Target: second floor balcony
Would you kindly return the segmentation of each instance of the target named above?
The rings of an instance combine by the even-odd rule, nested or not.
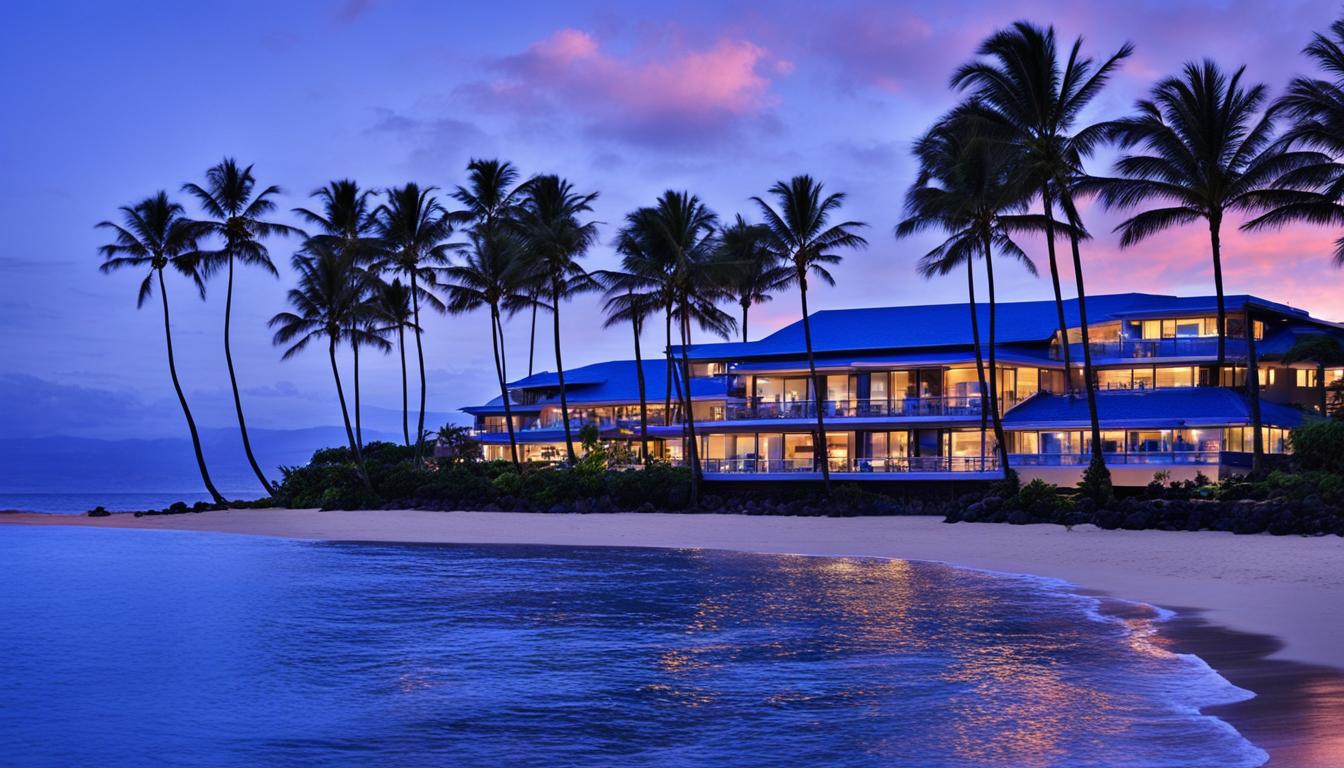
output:
[[[828,419],[900,417],[935,417],[954,416],[977,417],[988,410],[988,399],[978,394],[935,397],[907,397],[825,400],[821,402],[822,416]],[[772,401],[727,404],[724,408],[724,420],[816,419],[816,406],[813,400],[796,400],[787,402]],[[1006,393],[1001,407],[1005,409],[1016,402],[1011,393]]]
[[[1094,341],[1088,345],[1094,359],[1213,358],[1217,355],[1218,340],[1216,336],[1199,336],[1150,339],[1121,339],[1110,341]],[[1248,349],[1244,338],[1226,338],[1226,354],[1235,357],[1245,357]],[[1069,349],[1071,359],[1075,362],[1081,361],[1083,352],[1081,343],[1073,343]],[[1062,360],[1060,349],[1056,346],[1051,349],[1052,359]]]

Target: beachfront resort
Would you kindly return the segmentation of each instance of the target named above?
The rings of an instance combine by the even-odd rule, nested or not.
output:
[[[687,386],[705,479],[817,480],[822,460],[836,479],[879,481],[993,480],[1001,476],[987,392],[981,388],[966,304],[825,310],[810,316],[817,389],[810,385],[801,320],[756,341],[695,344],[685,350],[690,378],[682,381],[682,366],[658,358],[642,361],[650,452],[661,460],[683,463],[688,430],[681,396]],[[1302,338],[1323,335],[1344,341],[1344,325],[1317,319],[1302,310],[1252,296],[1228,296],[1225,362],[1219,366],[1215,298],[1128,293],[1088,297],[1089,341],[1105,460],[1117,486],[1146,485],[1158,471],[1178,480],[1246,473],[1250,463],[1253,412],[1245,377],[1254,366],[1259,386],[1263,446],[1270,456],[1289,450],[1287,434],[1309,414],[1329,407],[1320,396],[1327,384],[1344,378],[1344,367],[1327,367],[1289,354]],[[997,386],[1010,466],[1025,480],[1037,478],[1063,486],[1076,484],[1091,455],[1088,408],[1082,385],[1083,348],[1075,300],[1066,302],[1068,367],[1052,300],[998,304]],[[635,361],[608,361],[575,368],[564,375],[572,433],[591,423],[607,448],[639,453],[641,408]],[[524,461],[557,463],[566,457],[558,376],[544,371],[508,384],[515,439]],[[501,397],[466,409],[487,459],[509,459],[510,446]],[[825,453],[814,448],[818,394],[826,431]],[[987,309],[981,306],[980,328],[988,327]]]

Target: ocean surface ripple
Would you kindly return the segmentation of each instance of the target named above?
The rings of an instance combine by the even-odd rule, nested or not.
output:
[[[1247,697],[1195,658],[1173,655],[1153,641],[1154,611],[1102,616],[1096,602],[1048,581],[913,562],[755,555],[683,550],[315,543],[210,534],[9,527],[0,533],[5,585],[0,595],[0,763],[22,765],[682,766],[1069,766],[1221,767],[1260,766],[1266,754],[1200,707]]]

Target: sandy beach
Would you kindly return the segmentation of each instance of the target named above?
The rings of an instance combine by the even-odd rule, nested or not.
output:
[[[947,525],[932,517],[821,518],[667,514],[554,515],[474,512],[266,510],[232,510],[179,515],[136,517],[123,513],[101,518],[25,513],[0,514],[0,524],[201,531],[319,540],[424,543],[485,543],[724,549],[759,553],[877,557],[938,561],[966,567],[1059,578],[1087,591],[1174,609],[1180,614],[1168,630],[1174,650],[1197,653],[1233,682],[1258,693],[1256,700],[1220,712],[1275,756],[1272,765],[1344,765],[1344,623],[1344,539],[1232,535],[1214,532],[1105,531],[1086,525],[1070,531],[1058,526]]]

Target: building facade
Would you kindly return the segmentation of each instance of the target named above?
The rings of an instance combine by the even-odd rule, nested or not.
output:
[[[687,437],[679,393],[689,384],[700,457],[706,479],[804,480],[817,478],[824,460],[835,479],[882,481],[997,478],[1001,476],[987,399],[979,384],[967,304],[818,311],[811,316],[816,382],[810,381],[801,321],[754,342],[697,344],[683,350],[691,363],[688,382],[660,359],[643,363],[649,426],[655,456],[681,462]],[[1319,408],[1318,366],[1309,360],[1288,364],[1283,359],[1301,337],[1323,333],[1344,342],[1344,326],[1312,318],[1304,311],[1249,296],[1228,296],[1225,363],[1218,365],[1215,298],[1121,294],[1090,297],[1087,304],[1103,453],[1118,485],[1144,485],[1161,471],[1173,479],[1225,475],[1249,466],[1252,420],[1245,379],[1251,354],[1257,363],[1265,451],[1288,451],[1287,432]],[[1083,345],[1075,301],[1066,302],[1067,338],[1061,338],[1053,301],[1000,303],[997,314],[998,393],[1010,463],[1024,479],[1037,477],[1063,485],[1076,482],[1091,453],[1090,423],[1082,376]],[[639,438],[638,385],[634,362],[618,360],[565,372],[572,424],[595,423],[603,441],[633,446]],[[521,456],[546,462],[564,457],[557,378],[546,372],[509,385]],[[499,399],[464,411],[473,414],[488,458],[506,458],[509,450]],[[814,445],[817,390],[828,437],[824,453]],[[1344,379],[1344,368],[1326,367],[1324,382]],[[989,308],[981,305],[978,325],[987,333]]]

